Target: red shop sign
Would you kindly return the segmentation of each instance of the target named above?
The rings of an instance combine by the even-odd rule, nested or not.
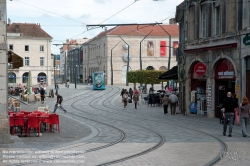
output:
[[[234,79],[235,77],[235,73],[234,68],[232,64],[229,60],[225,59],[223,60],[218,64],[216,69],[215,72],[215,78],[218,79]]]
[[[204,63],[200,62],[199,62],[195,65],[194,70],[194,72],[198,75],[200,76],[205,74],[206,72],[206,67]]]

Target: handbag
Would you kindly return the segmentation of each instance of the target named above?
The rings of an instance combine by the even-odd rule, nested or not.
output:
[[[235,120],[238,126],[240,125],[240,120],[239,113],[239,109],[237,108],[234,109],[235,116]]]

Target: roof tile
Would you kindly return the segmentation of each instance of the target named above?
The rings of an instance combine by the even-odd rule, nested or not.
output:
[[[53,38],[41,28],[40,25],[39,25],[32,23],[12,23],[11,25],[7,27],[7,33],[22,33],[22,36],[25,37],[30,37],[47,38]]]

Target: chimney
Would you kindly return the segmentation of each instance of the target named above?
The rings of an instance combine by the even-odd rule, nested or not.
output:
[[[12,24],[11,23],[11,21],[8,17],[8,25]]]
[[[107,27],[106,28],[105,26],[104,31],[107,31]]]
[[[169,19],[169,24],[176,24],[175,19],[176,18],[173,18]]]
[[[69,41],[69,39],[66,39],[66,43],[70,42]]]

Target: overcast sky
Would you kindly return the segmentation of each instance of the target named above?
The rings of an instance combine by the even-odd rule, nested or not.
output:
[[[162,0],[158,1],[148,0],[140,0],[135,2],[135,0],[11,0],[13,1],[7,0],[7,17],[10,18],[12,23],[40,23],[41,27],[50,35],[54,38],[52,44],[60,44],[66,41],[66,39],[74,39],[87,37],[88,38],[92,38],[102,31],[104,30],[101,28],[86,31],[86,25],[93,24],[111,24],[134,23],[151,23],[164,21],[162,23],[168,24],[170,18],[174,17],[175,15],[176,6],[180,4],[183,0]],[[52,46],[52,54],[59,54],[59,47]]]

